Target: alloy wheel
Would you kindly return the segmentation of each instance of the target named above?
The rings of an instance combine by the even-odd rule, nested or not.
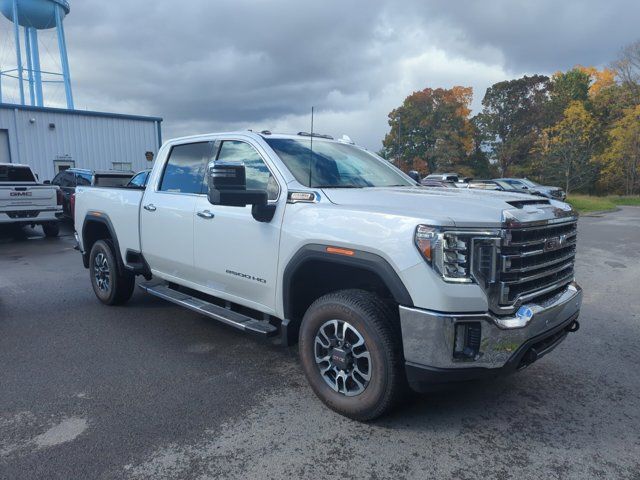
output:
[[[94,277],[97,285],[100,291],[104,292],[108,292],[110,288],[110,269],[108,261],[106,256],[102,251],[95,256],[94,263]]]
[[[335,391],[346,396],[356,396],[364,392],[371,379],[372,367],[371,357],[363,336],[355,327],[346,321],[334,319],[326,322],[321,326],[316,334],[314,344],[314,354],[316,364],[324,381]]]

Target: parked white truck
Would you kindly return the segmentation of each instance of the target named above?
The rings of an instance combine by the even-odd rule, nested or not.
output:
[[[62,215],[62,207],[60,191],[56,186],[39,184],[36,176],[30,167],[26,165],[7,163],[0,163],[0,225],[7,224],[34,225],[41,225],[46,236],[51,237],[57,236],[59,232],[59,220]]]
[[[307,134],[285,135],[248,132],[202,135],[168,141],[161,149],[145,189],[77,187],[75,219],[79,247],[96,296],[106,305],[121,304],[131,297],[137,274],[148,279],[139,286],[147,292],[247,332],[275,338],[288,345],[298,342],[301,362],[310,385],[322,401],[337,412],[358,420],[373,419],[391,408],[407,384],[415,390],[427,390],[453,382],[521,370],[556,347],[569,333],[577,330],[582,291],[573,279],[578,215],[565,203],[528,195],[423,187],[386,161],[350,143]]]

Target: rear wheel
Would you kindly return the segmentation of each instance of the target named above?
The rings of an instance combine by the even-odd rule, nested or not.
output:
[[[363,290],[345,290],[323,296],[313,303],[304,316],[299,335],[300,357],[305,374],[313,390],[326,405],[338,413],[354,419],[364,421],[373,419],[391,410],[403,389],[403,378],[401,343],[396,315],[379,297]]]
[[[132,273],[125,271],[123,274],[119,273],[113,245],[110,240],[99,240],[93,246],[90,253],[89,265],[91,281],[94,292],[101,302],[108,305],[116,305],[125,303],[132,295],[135,285],[135,277]]]
[[[47,223],[42,225],[43,232],[47,238],[56,237],[59,235],[59,225],[56,221],[51,223]]]

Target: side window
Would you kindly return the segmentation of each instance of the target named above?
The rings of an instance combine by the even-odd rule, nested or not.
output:
[[[61,180],[64,174],[64,172],[60,172],[55,176],[51,182],[54,185],[61,185]]]
[[[73,173],[64,171],[66,172],[62,172],[60,180],[60,186],[65,187],[76,187],[75,176]]]
[[[164,192],[198,194],[202,193],[204,181],[204,176],[207,164],[211,157],[213,146],[213,142],[200,142],[188,144],[177,145],[172,148],[161,180],[159,190]]]
[[[129,181],[128,186],[144,187],[146,185],[146,181],[148,174],[148,172],[144,171],[145,172],[141,172],[136,175]]]
[[[241,162],[245,164],[247,189],[254,190],[262,190],[267,191],[269,200],[273,200],[277,199],[279,192],[279,186],[260,155],[253,146],[241,141],[226,140],[222,142],[218,158],[227,162]]]
[[[91,176],[86,174],[77,174],[76,177],[76,181],[78,186],[90,186],[91,184]]]

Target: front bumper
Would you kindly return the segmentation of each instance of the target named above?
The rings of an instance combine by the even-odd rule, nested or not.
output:
[[[400,319],[408,380],[414,389],[423,390],[430,384],[441,384],[510,372],[527,365],[552,350],[565,338],[567,333],[577,328],[577,321],[582,301],[582,290],[576,283],[572,283],[560,293],[544,301],[523,306],[529,310],[527,317],[497,317],[490,313],[472,314],[443,313],[400,306]],[[481,338],[477,355],[472,358],[454,358],[454,346],[457,323],[477,322],[481,329]]]

